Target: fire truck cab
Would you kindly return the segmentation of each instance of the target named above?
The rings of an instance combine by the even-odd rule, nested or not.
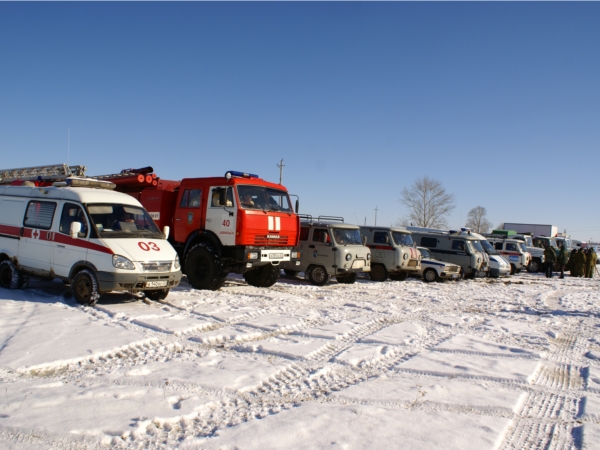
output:
[[[299,263],[299,254],[292,248],[297,244],[299,221],[285,187],[264,180],[255,175],[239,172],[229,171],[223,177],[189,178],[178,181],[157,179],[157,184],[136,191],[135,187],[125,185],[120,189],[139,199],[159,226],[171,226],[173,230],[171,241],[178,252],[188,281],[194,288],[216,290],[223,285],[227,274],[231,272],[241,274],[249,284],[258,287],[270,287],[279,278],[281,262]]]

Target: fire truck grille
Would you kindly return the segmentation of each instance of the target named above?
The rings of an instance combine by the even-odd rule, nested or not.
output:
[[[146,272],[168,272],[171,270],[171,266],[172,262],[170,261],[153,261],[149,262],[142,262],[141,265],[145,273]]]
[[[283,246],[288,245],[288,240],[288,236],[278,236],[277,238],[271,237],[268,235],[256,235],[254,241],[254,245],[265,246],[269,246],[273,245],[278,246]]]

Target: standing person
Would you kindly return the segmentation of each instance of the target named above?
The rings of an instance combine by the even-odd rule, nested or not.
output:
[[[584,266],[583,248],[580,247],[574,256],[574,260],[573,263],[575,270],[575,275],[573,276],[579,277],[583,276]]]
[[[556,253],[554,249],[550,244],[546,244],[544,252],[544,255],[546,263],[546,278],[553,278],[553,266],[557,259]]]
[[[569,260],[569,255],[564,243],[565,242],[563,242],[560,247],[559,253],[558,256],[558,263],[560,270],[561,273],[559,278],[564,280],[564,273],[565,267]]]
[[[595,266],[596,266],[597,256],[593,249],[594,248],[589,247],[587,251],[587,256],[586,277],[589,278],[593,278]]]

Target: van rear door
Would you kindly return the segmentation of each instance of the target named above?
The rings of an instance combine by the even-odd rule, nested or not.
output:
[[[19,265],[25,269],[41,275],[49,275],[51,271],[52,254],[54,245],[53,240],[53,233],[51,230],[57,205],[56,202],[37,200],[32,200],[28,203],[23,220],[23,226],[21,230],[21,238],[19,246]]]

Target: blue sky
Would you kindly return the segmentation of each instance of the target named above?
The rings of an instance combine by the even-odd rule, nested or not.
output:
[[[600,239],[600,212],[596,209],[600,172],[600,3],[339,3],[0,3],[0,151],[3,168],[66,162],[88,166],[88,174],[114,173],[124,168],[152,165],[159,176],[168,179],[220,175],[227,170],[244,170],[278,182],[278,162],[284,158],[283,184],[301,199],[301,213],[345,216],[347,222],[372,223],[377,206],[377,224],[391,224],[407,213],[399,199],[401,189],[425,175],[438,180],[456,197],[456,208],[448,220],[452,227],[462,226],[471,207],[485,206],[490,222],[552,223],[581,240]]]

